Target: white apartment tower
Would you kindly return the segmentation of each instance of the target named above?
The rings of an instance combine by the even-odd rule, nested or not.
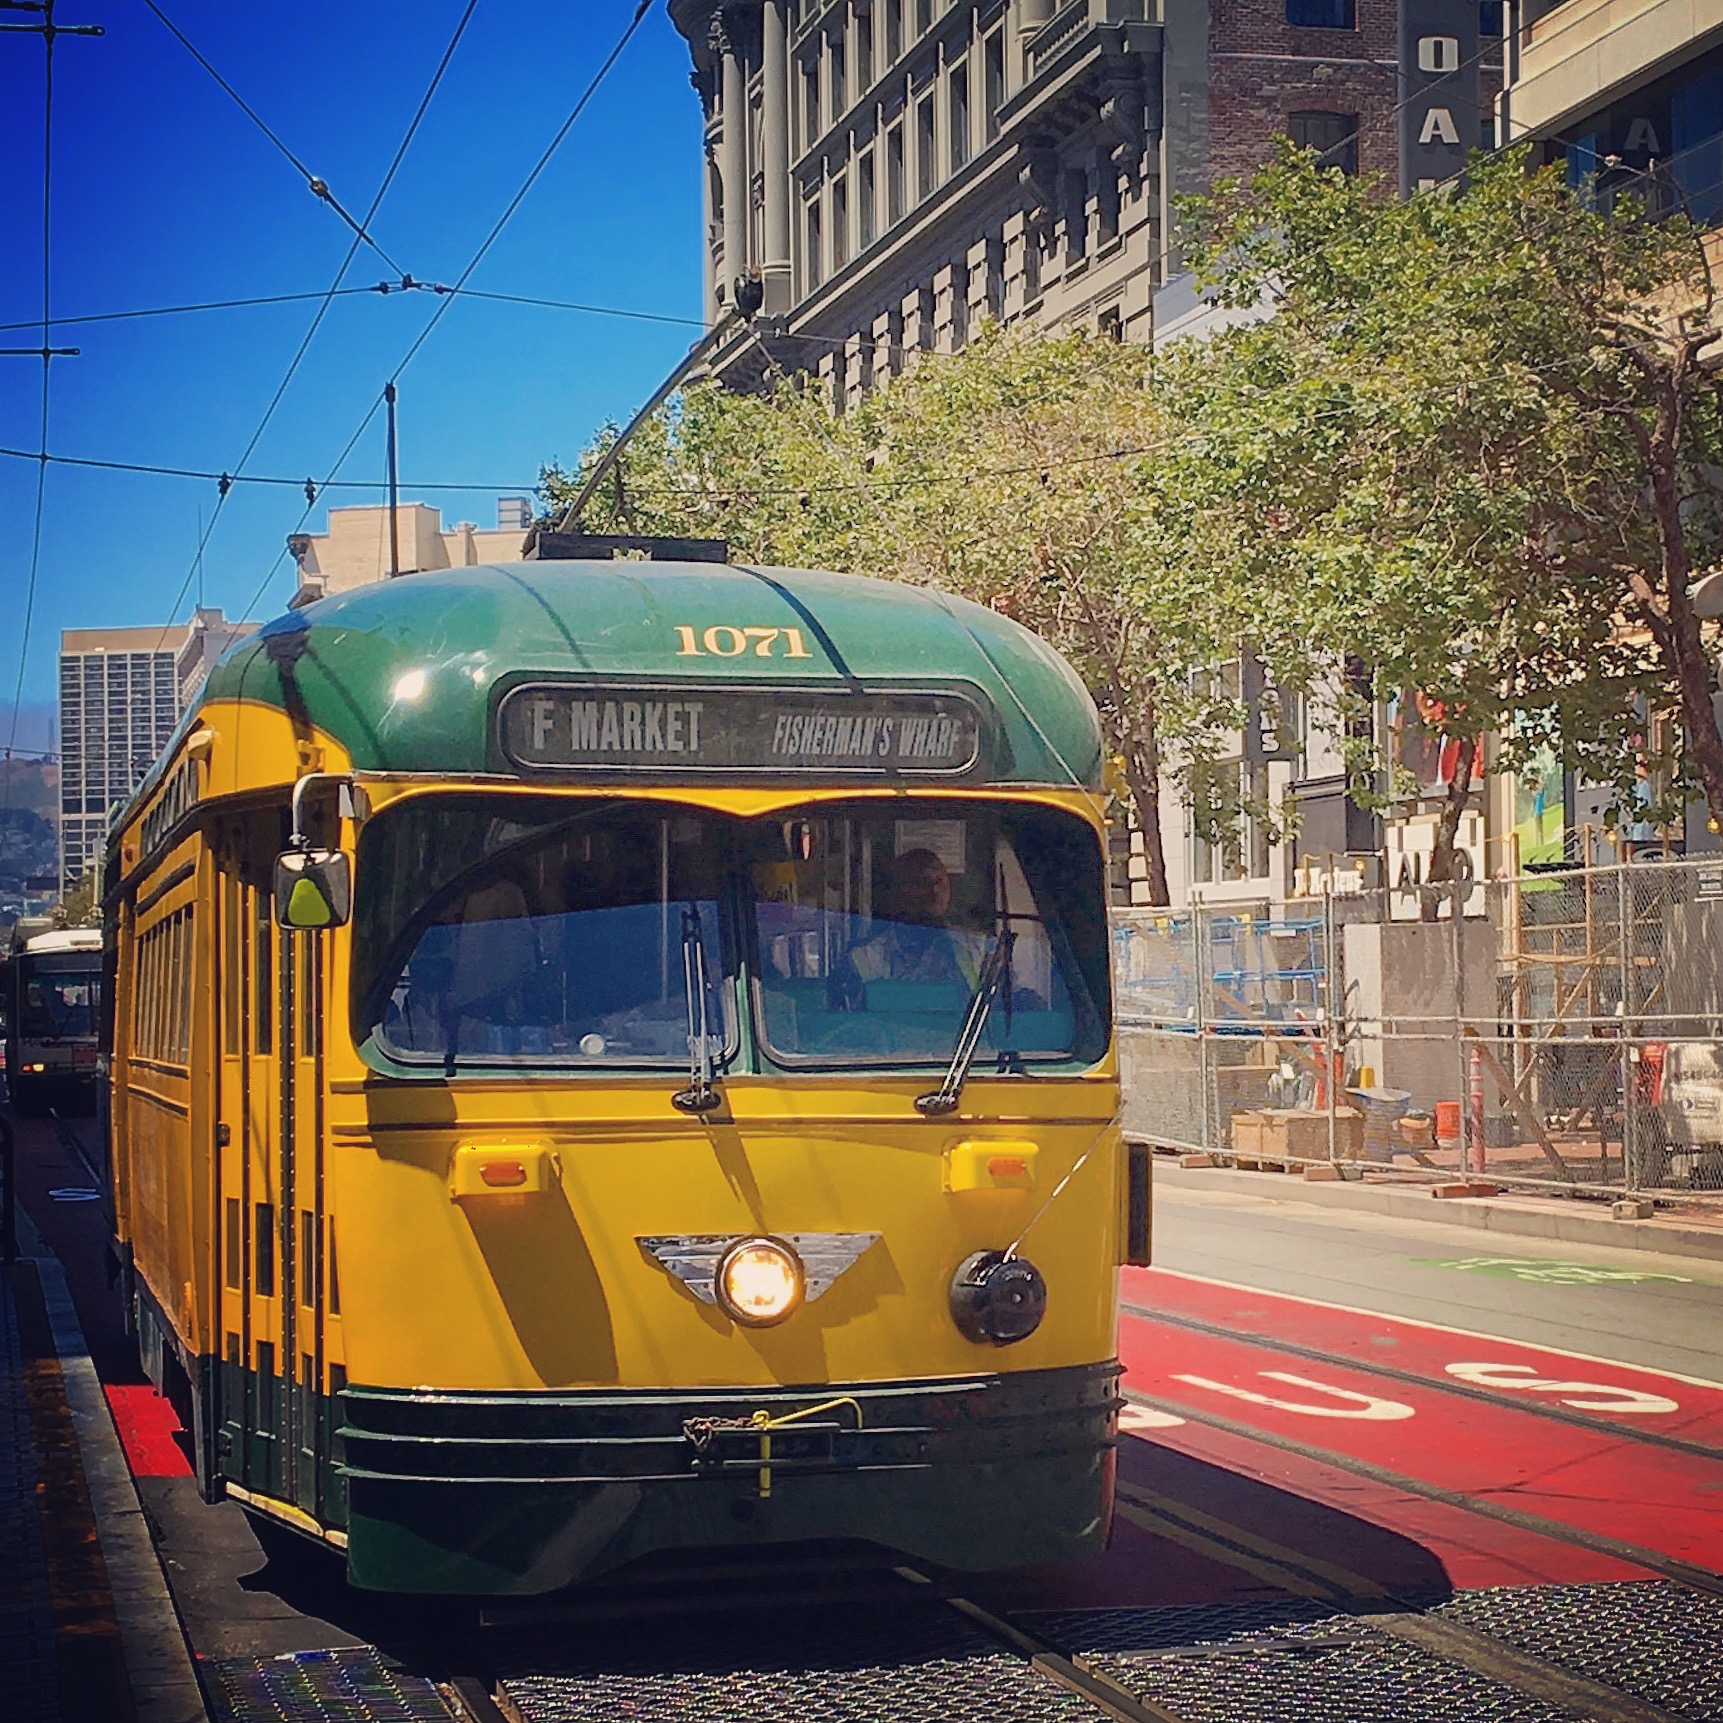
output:
[[[197,691],[210,665],[233,641],[254,630],[255,624],[229,623],[219,609],[199,608],[191,624],[63,631],[61,638],[59,720],[61,743],[60,828],[60,880],[62,895],[76,886],[92,866],[100,866],[111,809],[127,800],[166,744],[183,709]]]

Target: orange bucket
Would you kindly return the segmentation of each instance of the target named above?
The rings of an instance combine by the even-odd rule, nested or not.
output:
[[[1437,1101],[1434,1111],[1434,1134],[1438,1142],[1445,1141],[1457,1141],[1460,1136],[1460,1103],[1456,1101]]]

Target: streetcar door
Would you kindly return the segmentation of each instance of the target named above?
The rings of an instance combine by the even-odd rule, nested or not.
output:
[[[218,1445],[222,1473],[241,1486],[248,1480],[249,1381],[253,1359],[249,1296],[253,1287],[251,1146],[247,1120],[252,914],[243,862],[243,827],[234,822],[219,832],[216,893],[217,955],[215,1014],[216,1036],[216,1108],[215,1141],[217,1223],[216,1228],[221,1435]]]
[[[218,1003],[220,1080],[217,1126],[220,1277],[222,1321],[222,1431],[226,1477],[250,1491],[280,1497],[284,1484],[282,1221],[278,1108],[279,939],[273,920],[272,868],[284,817],[271,811],[233,822],[224,829],[219,886],[221,957]]]
[[[329,938],[327,932],[275,926],[279,954],[279,1030],[276,1067],[280,1149],[279,1182],[282,1205],[282,1381],[285,1400],[283,1497],[321,1518],[320,1488],[328,1463],[325,1334],[327,1216],[324,1141],[323,1025]]]

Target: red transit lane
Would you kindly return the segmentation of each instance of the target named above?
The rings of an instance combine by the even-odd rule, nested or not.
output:
[[[1135,1489],[1167,1493],[1299,1560],[1312,1558],[1366,1583],[1342,1587],[1355,1595],[1374,1587],[1392,1593],[1653,1578],[1645,1568],[1621,1557],[1477,1514],[1461,1504],[1426,1497],[1307,1457],[1269,1449],[1250,1437],[1192,1422],[1143,1431],[1122,1444],[1119,1479],[1128,1504]],[[1184,1601],[1216,1601],[1186,1564],[1174,1583],[1192,1593]]]
[[[192,1477],[193,1467],[186,1450],[187,1438],[169,1402],[148,1383],[106,1383],[103,1388],[129,1468],[136,1478]]]
[[[1294,1457],[1345,1472],[1347,1460],[1373,1468],[1378,1489],[1400,1478],[1432,1488],[1458,1509],[1469,1500],[1533,1517],[1532,1532],[1551,1524],[1713,1570],[1723,1561],[1723,1461],[1685,1448],[1723,1434],[1723,1390],[1636,1368],[1576,1359],[1561,1352],[1148,1271],[1135,1271],[1126,1285],[1130,1304],[1162,1309],[1169,1321],[1127,1314],[1120,1329],[1127,1389],[1191,1417],[1193,1425],[1166,1432],[1181,1447],[1194,1438],[1206,1455],[1216,1453],[1220,1432],[1200,1429],[1202,1419],[1217,1419],[1314,1452]],[[1247,1332],[1234,1337],[1178,1325],[1180,1315]],[[1681,1446],[1654,1439],[1666,1427]],[[1539,1405],[1560,1410],[1561,1419],[1539,1415]]]
[[[1347,1358],[1373,1370],[1389,1369],[1484,1390],[1529,1409],[1557,1407],[1567,1419],[1582,1415],[1607,1428],[1630,1428],[1723,1450],[1723,1385],[1624,1363],[1602,1360],[1408,1319],[1388,1317],[1163,1270],[1124,1269],[1120,1292],[1128,1310],[1215,1326],[1238,1338],[1299,1347]]]

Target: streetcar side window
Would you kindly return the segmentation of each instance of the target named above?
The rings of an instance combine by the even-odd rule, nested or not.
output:
[[[241,915],[242,903],[241,878],[230,865],[222,873],[221,898],[221,923],[224,963],[223,990],[224,1052],[230,1055],[239,1053],[244,981],[244,957]]]
[[[274,974],[274,944],[275,932],[270,894],[259,886],[249,889],[253,912],[253,946],[255,992],[253,1012],[254,1051],[260,1055],[269,1055],[272,1045]]]

